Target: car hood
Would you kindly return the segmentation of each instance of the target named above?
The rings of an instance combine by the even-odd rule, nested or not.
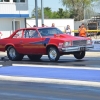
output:
[[[52,38],[52,39],[60,39],[60,40],[64,40],[65,41],[67,40],[67,41],[72,41],[72,40],[87,40],[88,38],[87,37],[72,36],[72,35],[67,35],[67,34],[55,34],[54,36],[50,37],[50,38]],[[49,37],[48,38],[49,38]]]

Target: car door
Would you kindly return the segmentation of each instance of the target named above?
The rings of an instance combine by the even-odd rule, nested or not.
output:
[[[32,51],[33,45],[29,43],[33,40],[31,40],[29,32],[31,30],[22,29],[24,30],[21,30],[17,31],[15,35],[14,35],[12,39],[13,41],[11,42],[13,42],[16,49],[19,53],[24,54],[31,54],[34,52]]]
[[[26,51],[29,52],[32,54],[42,54],[43,53],[43,49],[42,51],[43,46],[42,41],[43,43],[42,39],[37,30],[33,29],[28,29],[24,30],[24,40],[23,41],[25,46],[23,47],[28,50]]]

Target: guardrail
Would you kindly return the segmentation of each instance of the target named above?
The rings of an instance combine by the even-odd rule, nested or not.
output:
[[[87,30],[87,37],[89,37],[93,39],[100,39],[100,30]],[[78,30],[75,30],[71,32],[74,32],[75,36],[78,36],[79,35]]]

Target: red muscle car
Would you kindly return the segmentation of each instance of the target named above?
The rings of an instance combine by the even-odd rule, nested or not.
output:
[[[60,30],[58,28],[50,27],[38,28],[40,27],[35,27],[33,28],[25,28],[16,30],[10,37],[2,39],[0,39],[0,51],[4,51],[3,52],[7,51],[7,55],[10,60],[15,61],[22,60],[24,55],[27,55],[30,60],[39,60],[42,56],[43,55],[48,55],[50,61],[58,61],[60,57],[61,56],[67,54],[73,54],[76,59],[80,59],[84,58],[85,54],[86,51],[94,47],[92,45],[92,40],[90,38],[84,37],[78,37],[65,34]]]

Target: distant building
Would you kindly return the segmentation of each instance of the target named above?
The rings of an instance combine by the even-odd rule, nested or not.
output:
[[[13,31],[19,28],[23,28],[26,27],[26,18],[30,17],[29,16],[28,9],[28,0],[0,0],[0,31],[3,35],[2,34],[2,38],[8,37],[11,33],[12,34]]]

